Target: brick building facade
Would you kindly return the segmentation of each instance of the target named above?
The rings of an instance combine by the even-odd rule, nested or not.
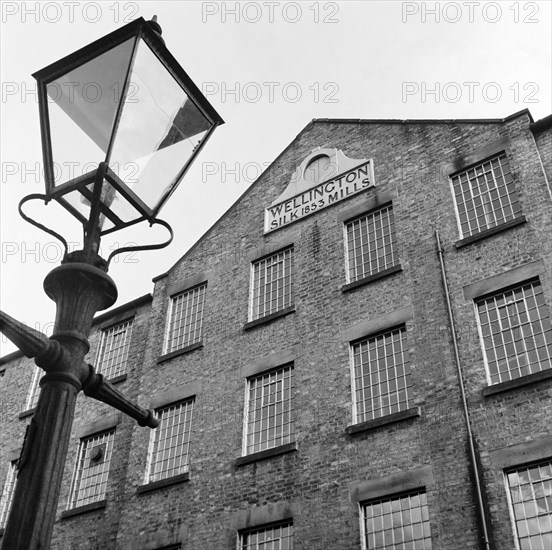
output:
[[[155,430],[143,428],[106,406],[80,395],[52,544],[54,549],[267,549],[344,550],[364,548],[465,549],[493,548],[552,549],[552,330],[550,325],[552,262],[552,117],[534,122],[526,109],[501,120],[313,120],[213,227],[170,270],[154,280],[153,293],[96,317],[89,359],[130,398],[157,411],[162,424]],[[0,522],[5,521],[17,458],[34,404],[31,394],[38,379],[33,362],[16,353],[1,359]]]

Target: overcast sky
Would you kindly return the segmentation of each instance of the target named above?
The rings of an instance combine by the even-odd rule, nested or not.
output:
[[[16,206],[23,196],[44,191],[36,88],[31,74],[140,16],[149,19],[156,13],[168,48],[226,121],[209,142],[161,215],[174,227],[175,239],[169,249],[123,256],[109,269],[120,290],[117,306],[153,290],[152,277],[167,271],[224,212],[313,118],[429,118],[502,118],[528,107],[535,120],[551,114],[552,31],[551,2],[502,1],[498,2],[308,1],[294,2],[5,2],[1,3],[1,245],[1,308],[16,318],[51,335],[55,308],[42,289],[43,277],[61,261],[62,248],[57,241],[20,219]],[[77,242],[81,236],[63,223],[63,213],[53,204],[32,209],[34,216],[63,231],[68,242]],[[117,243],[151,242],[165,238],[162,231],[132,229],[131,234],[115,234],[103,244],[104,258]],[[2,336],[0,356],[15,348]]]

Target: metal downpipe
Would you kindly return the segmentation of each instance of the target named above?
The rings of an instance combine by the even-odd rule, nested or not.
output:
[[[487,518],[483,501],[479,469],[477,464],[476,455],[467,402],[462,374],[455,327],[447,281],[442,249],[438,230],[436,229],[435,234],[441,270],[443,287],[445,292],[448,316],[451,329],[454,353],[461,393],[462,402],[468,437],[471,464],[474,472],[477,498],[477,504],[481,523],[483,538],[483,542],[485,550],[491,550],[487,527]]]

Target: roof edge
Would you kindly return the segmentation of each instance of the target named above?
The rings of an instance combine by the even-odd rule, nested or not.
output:
[[[531,123],[533,123],[533,118],[529,110],[526,108],[503,118],[498,118],[454,119],[361,119],[339,118],[317,118],[313,119],[312,123],[342,123],[373,124],[440,124],[463,123],[502,123],[515,118],[525,115],[529,116]]]
[[[530,124],[530,128],[533,133],[539,133],[548,129],[552,127],[552,114]]]
[[[528,115],[531,123],[533,123],[533,118],[529,110],[526,108],[504,118],[490,119],[407,119],[403,120],[399,119],[343,119],[315,118],[311,120],[265,169],[262,173],[195,242],[167,271],[156,276],[151,281],[155,283],[169,276],[173,269],[181,262],[214,230],[216,226],[226,218],[235,206],[239,204],[258,182],[272,167],[295,143],[311,126],[317,123],[343,123],[374,124],[439,124],[462,123],[503,123],[511,119],[526,115]]]
[[[117,315],[126,311],[126,310],[146,304],[152,301],[153,297],[151,293],[148,293],[113,309],[95,317],[92,323],[93,326],[106,320],[113,316]],[[0,366],[24,355],[19,349],[4,356],[0,356]]]
[[[139,307],[152,301],[153,297],[151,293],[149,293],[130,301],[104,313],[94,318],[92,324],[93,326],[106,320],[113,316],[117,315],[135,307]]]
[[[216,226],[224,220],[229,214],[245,197],[255,186],[257,183],[272,167],[295,143],[314,123],[316,119],[312,119],[296,136],[277,156],[265,169],[255,181],[248,187],[244,191],[227,209],[197,240],[166,272],[154,277],[152,280],[155,283],[168,276],[175,267],[182,261],[214,230]]]
[[[0,366],[1,366],[24,355],[22,351],[18,350],[15,351],[0,357]]]
[[[167,271],[152,278],[152,282],[155,284],[156,283],[160,280],[168,276],[169,275],[169,271]],[[173,267],[169,268],[172,269],[172,268]]]

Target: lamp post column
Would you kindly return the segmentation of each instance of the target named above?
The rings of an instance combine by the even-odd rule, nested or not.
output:
[[[2,544],[4,550],[42,550],[49,547],[54,523],[71,432],[77,395],[91,371],[83,359],[89,349],[88,337],[95,313],[110,306],[115,302],[117,294],[115,285],[110,277],[98,268],[85,263],[68,263],[55,268],[45,279],[44,286],[47,294],[56,302],[57,310],[54,333],[51,338],[54,343],[45,354],[39,355],[34,361],[47,372],[41,381],[41,391],[36,411],[28,428],[20,459],[16,488]]]
[[[15,492],[2,546],[4,550],[27,549],[32,550],[49,548],[65,464],[64,458],[68,450],[72,424],[69,419],[73,419],[78,390],[72,381],[66,381],[57,376],[55,380],[47,380],[47,375],[41,382],[42,389],[34,416],[28,428],[20,461]]]

